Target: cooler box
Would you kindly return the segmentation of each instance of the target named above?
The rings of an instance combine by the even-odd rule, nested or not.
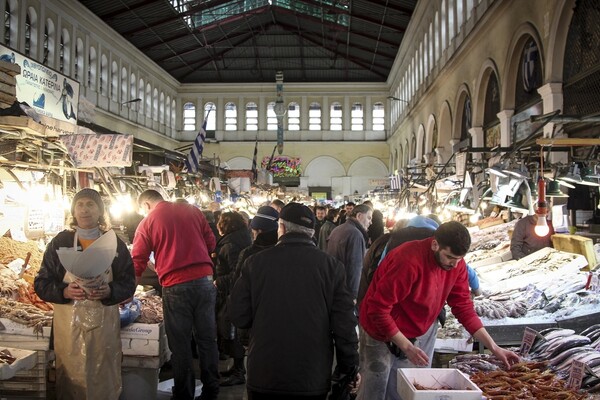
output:
[[[481,400],[482,396],[482,391],[463,373],[457,369],[437,368],[402,368],[397,370],[398,393],[403,400]],[[434,390],[418,390],[414,384],[433,389]]]

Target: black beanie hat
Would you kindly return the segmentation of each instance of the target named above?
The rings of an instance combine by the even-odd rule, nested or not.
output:
[[[101,215],[105,214],[104,213],[104,204],[100,195],[96,190],[89,188],[85,188],[77,192],[73,199],[71,207],[71,214],[74,215],[75,204],[79,200],[83,198],[87,198],[92,200],[98,205]]]
[[[251,227],[256,230],[261,230],[266,232],[276,230],[278,229],[278,223],[279,213],[273,208],[269,206],[263,206],[258,209],[257,213],[254,217],[251,222]]]

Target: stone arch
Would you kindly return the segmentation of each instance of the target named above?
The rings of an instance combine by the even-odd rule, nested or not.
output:
[[[252,169],[252,161],[250,158],[246,157],[239,156],[230,159],[226,162],[230,169],[235,170],[248,170]]]
[[[499,85],[501,81],[501,110],[515,109],[515,95],[516,95],[514,82],[516,81],[518,73],[519,63],[524,46],[527,40],[531,37],[537,44],[541,58],[540,62],[542,67],[543,76],[546,77],[545,68],[545,49],[536,28],[530,23],[524,23],[516,29],[509,46],[509,53],[505,62],[504,74],[502,77],[498,76]],[[560,74],[560,80],[562,80],[562,68]],[[568,32],[568,25],[566,28]]]
[[[416,154],[417,162],[421,162],[422,158],[425,153],[424,147],[425,137],[425,129],[423,124],[420,124],[417,131],[416,140]]]
[[[330,156],[320,156],[311,160],[304,170],[302,175],[308,178],[307,186],[332,186],[332,177],[342,177],[347,175],[345,169],[340,161]]]
[[[438,146],[439,138],[436,138],[434,144],[434,132],[437,137],[437,132],[436,119],[432,113],[428,118],[426,130],[426,136],[424,153],[425,155],[430,154],[434,151],[434,146]]]
[[[576,0],[562,0],[559,5],[555,5],[555,9],[562,11],[555,13],[556,17],[552,22],[549,29],[548,52],[544,58],[547,62],[544,71],[545,82],[562,82],[564,66],[564,55],[566,47],[566,43],[571,21],[574,14],[574,9]]]
[[[444,160],[447,161],[452,154],[451,141],[453,137],[452,126],[452,112],[449,104],[446,100],[442,105],[440,109],[439,116],[439,122],[438,131],[439,133],[438,146],[442,148],[441,153]]]
[[[469,98],[472,105],[472,98],[468,85],[464,83],[459,86],[457,93],[457,96],[455,102],[456,117],[453,122],[453,134],[452,139],[461,140],[461,130],[463,119],[463,111],[465,105],[465,101]],[[473,126],[472,121],[472,116],[471,119],[471,126]]]
[[[473,97],[471,99],[473,107],[473,112],[472,125],[475,127],[483,126],[485,106],[487,85],[491,74],[495,74],[498,81],[498,86],[501,86],[500,77],[496,63],[491,59],[486,59],[482,65],[476,84]],[[502,105],[502,99],[500,99],[501,103]]]
[[[351,193],[357,192],[360,194],[366,193],[370,190],[375,189],[371,186],[370,179],[379,179],[387,177],[389,172],[387,166],[380,159],[370,156],[365,156],[357,159],[351,164],[348,170],[348,175],[351,181]]]

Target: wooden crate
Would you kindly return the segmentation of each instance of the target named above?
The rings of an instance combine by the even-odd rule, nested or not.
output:
[[[597,264],[597,262],[593,245],[593,240],[579,235],[561,234],[554,234],[552,237],[553,247],[558,250],[583,255],[586,259],[588,263],[588,269],[593,269]]]
[[[28,370],[24,370],[17,372],[13,378],[6,380],[0,380],[0,398],[25,400],[28,399],[48,398],[48,364],[51,358],[51,351],[38,350],[36,363],[34,367]]]

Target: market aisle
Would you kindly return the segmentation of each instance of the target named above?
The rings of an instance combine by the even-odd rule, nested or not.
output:
[[[245,385],[236,385],[238,386],[224,387],[220,388],[219,400],[247,400],[246,387]],[[166,365],[161,368],[159,376],[159,380],[162,381],[167,380],[172,378],[172,373],[171,369],[169,365]],[[233,361],[230,359],[225,361],[219,361],[219,370],[222,371],[228,369],[232,365]],[[200,375],[198,364],[198,360],[194,358],[194,365],[195,373],[197,380]]]

